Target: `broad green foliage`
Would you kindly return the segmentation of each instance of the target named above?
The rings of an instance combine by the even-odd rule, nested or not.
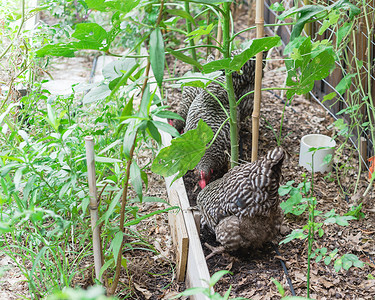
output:
[[[335,59],[330,45],[319,44],[314,50],[310,37],[300,39],[301,43],[297,48],[293,48],[293,53],[291,53],[291,59],[285,60],[285,64],[287,68],[288,74],[286,82],[287,86],[291,87],[287,92],[287,97],[290,99],[296,94],[300,95],[305,94],[312,90],[314,86],[314,82],[317,80],[321,80],[329,75],[331,70],[335,67]]]
[[[343,216],[337,215],[334,209],[324,214],[320,211],[316,210],[317,203],[316,198],[311,196],[313,192],[313,188],[312,183],[307,181],[306,175],[304,175],[304,180],[296,187],[298,188],[293,187],[294,181],[287,182],[286,185],[280,186],[278,192],[281,197],[287,195],[291,196],[285,201],[280,204],[285,214],[292,214],[298,216],[304,213],[308,208],[309,216],[308,223],[301,229],[294,229],[280,244],[288,243],[295,239],[308,239],[309,243],[309,247],[312,246],[311,240],[315,239],[313,234],[317,233],[321,238],[324,234],[323,225],[334,224],[342,226],[347,226],[349,225],[348,221],[358,219],[361,217],[360,213],[360,207],[352,209]],[[340,258],[337,257],[338,250],[336,249],[330,253],[327,253],[327,248],[323,247],[322,249],[318,248],[313,251],[309,248],[309,261],[316,257],[316,262],[322,261],[323,257],[326,265],[335,260],[334,269],[338,272],[342,267],[346,270],[352,266],[363,267],[363,262],[358,259],[358,257],[353,254],[345,254]],[[323,220],[322,222],[316,222],[315,217],[320,215]]]
[[[113,0],[109,1],[105,0],[85,0],[86,4],[87,4],[88,8],[97,10],[105,12],[109,10],[119,11],[126,14],[136,7],[139,4],[140,0],[128,0],[124,1],[120,0]]]
[[[203,65],[203,72],[208,73],[220,70],[225,69],[233,71],[239,71],[244,64],[258,53],[262,51],[269,51],[272,47],[276,47],[281,45],[280,36],[276,36],[274,37],[268,37],[257,39],[252,40],[252,41],[247,49],[244,49],[244,51],[237,55],[233,56],[233,58],[226,58],[218,60],[213,61]]]
[[[96,23],[81,23],[77,24],[75,30],[71,36],[71,38],[78,40],[67,43],[49,44],[36,51],[37,56],[42,57],[48,55],[55,56],[74,57],[77,50],[97,50],[107,52],[110,50],[111,45],[115,38],[121,32],[120,25],[121,21],[119,17],[120,12],[124,14],[129,12],[138,5],[139,0],[131,1],[123,1],[119,0],[115,1],[95,0],[86,0],[85,3],[87,4],[88,8],[103,11],[112,10],[113,14],[111,21],[111,27],[109,31],[106,31],[103,27]]]
[[[222,75],[222,71],[218,71],[202,75],[203,74],[199,73],[188,71],[184,76],[180,77],[179,78],[177,82],[174,86],[176,87],[191,86],[202,88],[206,88],[209,84],[211,82],[217,78],[218,77]]]
[[[296,23],[293,27],[290,39],[292,41],[300,35],[306,23],[312,20],[320,20],[328,18],[328,23],[323,24],[323,28],[324,28],[336,23],[332,22],[336,19],[335,15],[339,14],[340,10],[348,11],[351,19],[360,13],[360,9],[353,4],[348,1],[350,0],[340,0],[329,6],[315,5],[304,5],[303,7],[299,7],[295,6],[289,10],[282,13],[279,17],[279,19],[283,20],[294,15],[297,15],[297,19]]]
[[[182,297],[187,297],[189,296],[202,294],[206,296],[208,299],[217,300],[225,300],[229,299],[236,300],[246,300],[246,298],[239,297],[233,298],[228,298],[230,297],[231,287],[229,288],[223,296],[217,292],[213,292],[213,288],[218,281],[225,275],[228,274],[233,274],[229,271],[225,270],[221,270],[213,274],[207,283],[207,287],[194,287],[186,289],[185,291],[171,298],[172,299],[174,299]]]
[[[92,286],[85,289],[81,289],[65,288],[61,290],[57,291],[54,291],[53,294],[47,297],[46,300],[114,300],[119,298],[113,297],[106,297],[104,288],[100,286]]]
[[[200,120],[196,129],[188,131],[179,137],[172,140],[171,145],[160,150],[153,163],[151,170],[156,173],[163,176],[170,176],[175,175],[173,181],[183,176],[188,170],[192,170],[198,163],[205,152],[207,145],[213,137],[213,133],[212,130],[204,121]]]

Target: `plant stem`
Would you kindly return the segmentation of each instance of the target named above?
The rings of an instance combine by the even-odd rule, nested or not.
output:
[[[129,158],[127,162],[126,168],[126,172],[123,189],[121,210],[120,221],[120,225],[119,227],[121,231],[125,233],[124,223],[125,219],[125,212],[127,201],[128,188],[129,184],[130,174],[130,168],[132,163],[134,151],[136,144],[137,135],[136,133],[129,153]],[[117,257],[115,277],[112,285],[108,291],[108,295],[114,295],[119,281],[120,273],[121,269],[122,253],[121,249],[125,243],[126,234],[124,234],[119,253]],[[148,59],[146,68],[145,73],[145,78],[142,86],[141,99],[145,91],[147,85],[150,68],[150,60]],[[164,0],[161,0],[161,4],[158,17],[156,24],[156,27],[158,27],[161,21],[164,4]]]
[[[190,50],[192,57],[196,62],[197,60],[195,48],[192,48],[195,46],[194,39],[190,39],[189,42],[191,48]],[[192,31],[192,27],[191,23],[187,18],[186,20],[187,34],[190,34]],[[186,13],[187,13],[190,15],[189,1],[185,1],[185,5],[184,3]],[[198,70],[196,66],[193,66],[193,71],[195,72],[199,71]]]
[[[312,169],[311,173],[312,178],[311,185],[309,201],[309,211],[308,232],[308,257],[307,278],[307,298],[311,297],[310,296],[310,279],[311,261],[311,257],[312,247],[314,240],[314,218],[316,201],[313,195],[314,185],[314,156],[316,152],[315,150],[312,155]]]
[[[237,164],[238,160],[239,151],[238,138],[237,115],[237,106],[234,91],[232,77],[232,72],[225,68],[226,87],[230,109],[230,121],[229,119],[230,127],[231,149],[231,167],[233,167]],[[223,35],[223,52],[224,58],[230,58],[231,54],[230,49],[231,44],[230,37],[230,5],[227,1],[223,5],[223,14],[222,25]]]

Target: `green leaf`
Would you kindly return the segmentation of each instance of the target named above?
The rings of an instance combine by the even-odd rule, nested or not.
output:
[[[105,12],[109,10],[107,9],[113,10],[117,10],[122,12],[126,14],[127,13],[137,6],[140,1],[141,0],[125,0],[127,1],[119,0],[114,0],[110,1],[102,0],[85,0],[86,5],[87,4],[88,8],[97,10]]]
[[[270,50],[272,47],[276,47],[281,45],[281,40],[279,36],[275,36],[273,37],[266,37],[252,40],[252,41],[248,48],[243,51],[239,54],[236,55],[231,58],[227,58],[213,61],[203,65],[203,72],[208,73],[224,69],[236,71],[239,71],[242,67],[250,58],[254,57],[257,53]]]
[[[99,277],[101,278],[105,271],[114,263],[114,259],[107,259],[104,264],[101,268],[100,270]]]
[[[140,200],[142,201],[143,193],[143,183],[141,175],[141,171],[139,167],[135,161],[133,159],[133,161],[130,168],[130,180],[133,186],[135,191],[137,194]]]
[[[299,14],[297,21],[293,28],[290,39],[291,41],[298,37],[301,33],[303,29],[305,24],[311,19],[321,13],[325,11],[325,7],[320,5],[305,5],[305,6],[298,8],[294,7],[280,15],[279,18],[283,20],[288,17],[295,14]]]
[[[209,35],[212,30],[214,26],[214,24],[212,23],[208,25],[203,25],[198,28],[187,34],[188,38],[184,41],[186,42],[192,39],[194,39],[196,44],[203,35]]]
[[[155,125],[154,125],[152,121],[148,121],[147,124],[147,129],[152,138],[160,145],[162,141],[161,138],[161,136],[158,130]]]
[[[142,97],[139,109],[139,111],[137,115],[142,118],[148,118],[149,112],[149,110],[151,106],[152,96],[155,94],[156,90],[155,90],[153,94],[150,93],[149,84],[147,84]]]
[[[280,295],[282,296],[280,297],[284,297],[285,293],[285,291],[281,283],[275,279],[276,278],[271,277],[271,280],[276,286]]]
[[[336,92],[332,92],[328,94],[323,97],[323,99],[322,103],[323,103],[328,100],[332,100],[337,94]]]
[[[343,258],[342,256],[343,262],[342,267],[346,270],[348,270],[351,266],[352,268],[353,262],[349,259],[347,259],[347,258],[343,256]]]
[[[202,4],[213,4],[230,3],[234,1],[232,0],[189,0],[189,2],[197,3]]]
[[[204,74],[204,76],[202,73],[192,72],[188,71],[184,76],[180,77],[176,85],[176,87],[187,86],[191,86],[203,88],[207,87],[210,82],[223,74],[222,71],[213,72],[208,74]]]
[[[338,258],[338,260],[337,258],[334,264],[334,268],[336,272],[339,272],[341,270],[343,262],[342,263],[342,258]]]
[[[303,229],[294,229],[293,232],[288,235],[285,239],[280,242],[280,244],[284,244],[289,242],[295,239],[304,239],[308,236],[307,235],[306,233],[305,235]]]
[[[227,270],[222,270],[217,272],[212,275],[209,281],[209,286],[212,287],[225,275],[227,274],[231,274],[231,272]]]
[[[124,226],[128,227],[129,226],[135,225],[139,223],[143,220],[147,219],[154,215],[159,214],[161,214],[167,212],[171,210],[174,210],[181,209],[177,206],[172,206],[174,207],[169,207],[161,210],[157,210],[142,216],[133,220],[129,221],[124,224]]]
[[[162,203],[166,205],[170,206],[169,202],[161,198],[155,197],[151,197],[145,196],[144,198],[143,196],[142,202],[139,198],[135,198],[129,201],[129,203],[141,203],[139,202],[145,203],[149,203],[147,202],[154,203]]]
[[[176,299],[181,297],[185,297],[195,295],[202,293],[203,295],[207,290],[207,288],[201,287],[192,287],[194,288],[189,288],[175,296],[174,296],[169,299]]]
[[[100,85],[91,89],[83,98],[83,103],[86,104],[87,104],[98,101],[103,100],[108,96],[110,95],[111,91],[109,88],[110,87],[106,84],[102,83]]]
[[[133,108],[133,104],[134,94],[129,100],[125,106],[121,113],[120,120],[120,122],[124,120],[126,116],[127,117],[128,117],[132,115]],[[126,124],[120,124],[117,129],[116,132],[116,136],[118,136],[118,135],[125,125]]]
[[[340,0],[329,6],[329,8],[341,10],[348,10],[349,12],[349,18],[351,19],[355,16],[361,13],[361,9],[359,8],[355,5],[349,2],[351,1],[348,0]]]
[[[111,246],[113,254],[116,264],[117,262],[119,252],[122,248],[123,237],[124,233],[121,230],[116,233],[114,238],[111,243],[110,248]]]
[[[327,49],[322,52],[318,51],[318,55],[314,57],[311,54],[311,41],[308,37],[300,46],[298,50],[301,54],[302,59],[294,61],[285,61],[288,73],[286,84],[292,88],[286,92],[289,100],[294,94],[302,95],[307,93],[312,90],[315,80],[320,80],[328,76],[330,72],[335,66],[335,59],[330,49]],[[297,71],[299,67],[300,72]]]
[[[163,79],[164,74],[165,58],[164,43],[162,34],[160,28],[157,28],[151,33],[150,38],[150,61],[152,69],[153,72],[156,80],[159,86],[161,86]]]
[[[77,23],[75,31],[72,35],[72,37],[77,39],[85,43],[86,43],[88,49],[104,50],[108,48],[107,41],[106,41],[108,36],[106,30],[102,27],[96,23]]]
[[[75,57],[74,53],[78,50],[69,44],[58,43],[60,44],[50,45],[46,45],[40,49],[36,51],[36,56],[39,57],[43,57],[47,55],[56,56],[71,57]]]
[[[48,118],[47,120],[50,125],[56,130],[54,131],[58,131],[58,128],[60,124],[60,120],[57,119],[55,112],[50,104],[47,104],[47,112]]]
[[[0,221],[0,233],[2,233],[3,234],[11,231],[11,229],[9,225],[10,224],[7,224],[3,222]]]
[[[192,23],[195,27],[196,26],[195,19],[188,13],[184,10],[174,9],[168,9],[164,11],[167,12],[165,13],[172,15],[176,15],[185,19]]]
[[[351,33],[351,29],[353,25],[353,22],[348,22],[350,23],[345,23],[341,26],[339,26],[337,33],[336,46],[339,47],[342,41]]]
[[[119,190],[116,195],[111,201],[110,205],[109,206],[106,211],[100,219],[99,222],[105,221],[103,222],[108,223],[111,216],[115,210],[116,206],[119,206],[120,200],[122,196],[122,190]]]
[[[295,50],[293,49],[298,49],[308,38],[304,36],[300,36],[291,41],[285,46],[283,54],[286,55],[292,54],[291,53]]]
[[[167,48],[166,51],[170,53],[178,59],[181,60],[181,61],[197,67],[200,70],[202,70],[203,67],[202,66],[199,62],[193,59],[193,58],[183,54],[184,53],[178,52],[180,51],[175,51],[169,48]]]
[[[114,158],[109,157],[95,156],[95,161],[101,163],[122,163],[122,160]]]
[[[319,237],[322,237],[324,235],[324,231],[321,227],[320,229],[319,227],[318,232]]]
[[[270,7],[273,11],[281,12],[286,10],[285,9],[282,3],[276,2],[274,3],[272,3]]]
[[[130,157],[130,151],[132,147],[133,143],[134,139],[135,140],[137,132],[136,121],[135,119],[132,119],[127,128],[124,136],[123,143],[123,152],[126,158],[129,159]]]
[[[327,265],[329,265],[332,259],[330,256],[326,256],[324,260],[324,263]]]
[[[136,59],[132,58],[126,58],[124,59],[119,59],[109,63],[104,66],[102,70],[103,77],[108,80],[113,81],[113,80],[122,76],[127,72],[137,65]]]
[[[228,290],[226,292],[223,297],[223,300],[228,300],[231,292],[232,286],[230,286]]]
[[[160,118],[171,119],[175,119],[184,121],[184,118],[183,118],[178,114],[174,112],[165,110],[160,110],[162,111],[157,111],[154,115]]]
[[[212,129],[203,121],[199,120],[197,128],[189,131],[171,141],[171,145],[160,150],[153,163],[151,170],[156,173],[163,176],[171,176],[175,174],[173,181],[181,177],[189,170],[193,169],[198,163],[206,151],[206,146],[213,137]]]
[[[337,24],[340,17],[340,13],[336,10],[334,10],[329,13],[328,18],[327,18],[324,20],[322,25],[320,29],[319,30],[318,34],[321,35],[332,25],[333,25]]]
[[[282,185],[284,186],[280,186],[278,190],[279,195],[281,196],[285,196],[286,195],[290,192],[293,187],[286,185]]]
[[[166,132],[175,137],[179,137],[180,135],[180,133],[172,126],[167,123],[159,121],[152,121],[152,122],[156,127],[165,132]]]
[[[347,74],[346,76],[342,78],[340,82],[337,84],[336,89],[337,92],[342,95],[343,94],[345,93],[347,89],[351,86],[352,82],[352,78],[354,78],[359,75],[357,74]]]

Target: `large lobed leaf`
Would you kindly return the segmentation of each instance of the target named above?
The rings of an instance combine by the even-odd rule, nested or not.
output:
[[[291,89],[287,91],[287,96],[289,100],[294,94],[302,95],[307,93],[313,89],[314,81],[323,79],[329,75],[331,70],[335,68],[335,58],[331,48],[327,47],[327,45],[320,45],[322,49],[316,48],[313,51],[310,37],[308,37],[300,44],[298,48],[294,48],[291,56],[294,60],[286,60],[285,63],[288,73],[286,83]]]
[[[203,72],[208,73],[220,70],[226,69],[228,70],[239,71],[242,67],[250,58],[254,57],[257,53],[270,50],[273,47],[278,46],[282,43],[279,36],[275,36],[273,37],[266,37],[252,40],[252,41],[249,47],[239,54],[231,58],[222,59],[210,62],[204,65],[203,66]]]
[[[41,57],[47,55],[55,56],[74,57],[75,51],[88,49],[93,50],[99,50],[104,51],[108,50],[109,46],[108,41],[108,34],[104,28],[99,25],[95,23],[81,23],[77,24],[75,32],[72,35],[72,37],[77,39],[80,41],[67,43],[66,44],[60,43],[53,45],[47,45],[36,51],[37,56]]]
[[[181,177],[189,170],[193,169],[198,163],[206,151],[206,146],[213,137],[212,129],[202,120],[200,120],[196,129],[190,130],[185,133],[181,136],[176,138],[171,141],[171,145],[160,150],[153,163],[151,170],[156,173],[165,177],[175,175],[173,181]]]
[[[104,0],[85,0],[86,4],[87,4],[88,8],[97,10],[106,12],[104,11],[112,10],[119,11],[126,14],[127,13],[137,6],[140,1],[141,0],[114,0],[110,1]]]

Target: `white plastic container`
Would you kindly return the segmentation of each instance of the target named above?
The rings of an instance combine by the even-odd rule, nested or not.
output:
[[[300,147],[299,165],[305,167],[308,171],[312,171],[312,156],[314,152],[309,152],[309,148],[317,148],[326,147],[323,149],[317,150],[314,156],[314,172],[322,172],[320,173],[329,172],[332,170],[332,161],[328,164],[324,163],[324,158],[331,153],[332,157],[334,154],[336,143],[331,137],[325,135],[319,134],[310,134],[302,137]]]

